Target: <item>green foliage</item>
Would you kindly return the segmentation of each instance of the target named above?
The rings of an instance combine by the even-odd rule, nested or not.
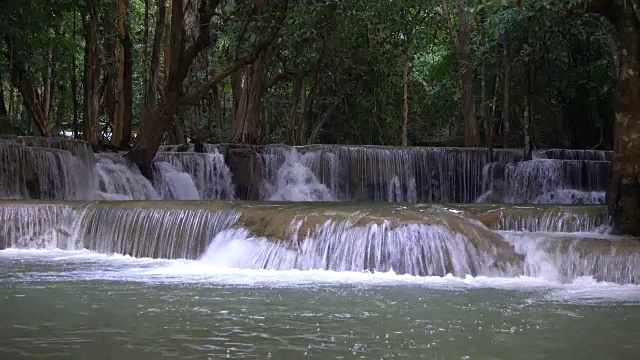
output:
[[[460,68],[452,35],[459,25],[458,4],[465,5],[473,31],[471,53],[475,71],[474,89],[478,116],[488,107],[497,137],[501,130],[505,56],[511,72],[510,109],[516,147],[521,136],[521,119],[528,69],[533,66],[535,77],[532,108],[537,130],[537,144],[544,146],[594,146],[611,113],[616,77],[614,29],[599,16],[578,14],[590,2],[586,0],[524,0],[519,8],[513,0],[446,0],[451,17],[446,19],[441,0],[322,0],[291,0],[287,16],[275,39],[264,52],[264,91],[262,98],[263,111],[268,123],[268,141],[286,142],[291,114],[297,114],[296,130],[300,135],[296,142],[399,144],[402,119],[404,54],[409,53],[409,137],[413,144],[432,144],[462,136]],[[81,22],[86,10],[86,0],[5,0],[0,18],[0,81],[5,89],[10,90],[8,38],[38,87],[50,67],[57,81],[54,111],[62,120],[56,130],[69,130],[73,109],[71,85],[72,59],[76,60],[77,100],[82,105],[82,82],[85,33]],[[274,23],[273,12],[254,13],[254,1],[233,1],[219,6],[212,21],[211,44],[195,61],[183,86],[184,93],[190,93],[237,57],[250,53],[263,34],[269,33]],[[198,103],[184,106],[178,115],[189,136],[207,141],[227,141],[232,119],[234,86],[228,77]],[[134,128],[138,125],[150,63],[149,57],[157,13],[156,1],[150,0],[149,37],[145,40],[145,10],[143,1],[130,1],[127,24],[134,46]],[[117,37],[115,30],[116,0],[100,0],[99,5],[99,29],[103,54],[103,77],[111,76],[116,69],[110,45]],[[185,7],[187,46],[195,40],[197,0]],[[481,103],[481,68],[485,65],[486,104]],[[303,81],[304,96],[295,95],[295,81]],[[13,122],[21,122],[24,112],[15,110]],[[164,74],[161,68],[159,86],[163,86]],[[566,9],[576,10],[569,16]]]

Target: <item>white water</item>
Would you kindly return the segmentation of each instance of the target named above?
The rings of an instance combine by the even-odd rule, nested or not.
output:
[[[533,204],[605,204],[605,192],[597,191],[583,191],[568,189],[562,189],[545,193],[539,196],[532,201]]]
[[[174,171],[182,173],[189,177],[193,186],[199,194],[198,200],[234,200],[235,196],[234,186],[232,180],[232,174],[225,162],[224,156],[215,148],[210,148],[208,153],[160,152],[156,155],[156,164],[170,164],[174,169]],[[163,168],[167,165],[162,165],[159,170],[161,174],[165,172]]]
[[[275,176],[275,182],[273,185],[266,180],[264,185],[267,199],[273,201],[336,201],[335,196],[330,189],[319,181],[313,172],[305,163],[304,159],[294,148],[286,157],[285,161],[278,170]]]
[[[98,179],[98,185],[97,198],[107,200],[158,200],[162,199],[177,200],[232,200],[234,196],[230,173],[220,154],[196,154],[192,157],[175,157],[165,153],[161,158],[169,161],[156,161],[157,177],[155,183],[152,183],[142,175],[136,167],[128,163],[120,156],[99,155],[96,167],[96,172]],[[185,158],[191,160],[186,163]]]
[[[163,199],[186,200],[200,200],[201,197],[192,177],[187,173],[179,171],[172,165],[166,162],[157,162],[156,165],[159,171],[159,179],[156,185]]]
[[[0,261],[19,261],[22,265],[30,263],[38,264],[47,263],[64,265],[53,271],[23,273],[22,281],[79,281],[92,280],[193,284],[200,286],[287,287],[348,286],[366,287],[378,286],[417,286],[429,290],[470,290],[483,288],[531,292],[535,301],[590,302],[640,302],[640,285],[622,285],[606,282],[599,282],[589,277],[581,277],[567,283],[543,277],[522,276],[518,277],[496,277],[476,276],[456,277],[452,275],[420,277],[396,274],[392,271],[375,273],[363,272],[342,272],[318,270],[269,270],[244,268],[234,263],[247,248],[247,244],[237,244],[227,248],[224,252],[214,256],[205,256],[199,260],[164,260],[137,258],[115,254],[107,255],[88,251],[32,250],[9,249],[0,251]]]
[[[96,171],[98,178],[98,183],[100,198],[107,200],[132,200],[136,199],[145,200],[159,200],[160,196],[151,183],[141,174],[137,168],[127,164],[122,160],[119,161],[115,159],[107,157],[100,157],[96,165]]]

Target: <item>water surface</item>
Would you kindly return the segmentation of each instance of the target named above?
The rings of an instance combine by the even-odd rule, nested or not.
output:
[[[392,273],[365,273],[318,271],[277,271],[236,269],[205,261],[136,259],[117,255],[107,256],[86,251],[6,250],[0,253],[0,359],[46,358],[135,359],[215,359],[219,358],[248,359],[634,359],[640,351],[640,286],[599,283],[589,278],[578,278],[567,285],[536,278],[474,278],[398,276]]]

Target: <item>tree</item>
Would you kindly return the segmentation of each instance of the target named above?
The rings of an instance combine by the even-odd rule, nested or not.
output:
[[[593,4],[595,10],[601,12],[615,24],[620,34],[621,50],[621,68],[620,66],[618,105],[616,111],[613,170],[608,196],[608,202],[616,233],[640,236],[640,179],[640,17],[639,4],[637,0],[621,5],[611,1]]]
[[[168,65],[168,72],[163,90],[160,95],[156,106],[147,103],[141,123],[140,134],[134,146],[127,156],[132,162],[136,164],[147,177],[152,177],[152,161],[162,141],[163,136],[175,125],[175,118],[179,108],[183,103],[195,103],[212,88],[247,64],[256,63],[264,49],[272,42],[279,26],[282,22],[288,10],[288,1],[283,1],[272,8],[275,15],[275,30],[260,38],[248,54],[237,57],[194,92],[190,94],[182,94],[183,83],[194,61],[211,43],[211,21],[220,3],[216,0],[200,0],[197,12],[197,36],[194,42],[187,44],[185,34],[185,16],[183,0],[172,0],[171,7],[171,28],[169,34],[169,48],[165,56],[165,61]],[[152,53],[158,53],[160,44],[157,40],[161,30],[156,26],[156,36]],[[264,1],[256,0],[255,9],[265,10]],[[159,12],[165,7],[158,4]],[[156,21],[162,21],[159,15]],[[150,78],[154,78],[153,73]]]

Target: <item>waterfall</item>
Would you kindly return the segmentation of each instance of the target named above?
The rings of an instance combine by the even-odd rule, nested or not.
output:
[[[183,258],[190,259],[198,257],[205,249],[214,235],[224,229],[228,228],[236,221],[238,214],[231,211],[211,211],[203,209],[176,209],[148,206],[137,207],[126,203],[112,205],[108,204],[88,206],[82,213],[81,217],[73,223],[73,234],[84,247],[93,250],[104,253],[117,253],[130,255],[136,257],[166,258],[171,259]]]
[[[316,176],[309,166],[313,166],[316,160],[313,152],[305,156],[301,156],[294,148],[290,153],[285,154],[286,159],[280,166],[275,175],[275,180],[273,184],[269,183],[266,179],[263,190],[263,197],[273,201],[335,201],[335,195],[325,185],[320,183]],[[267,162],[272,159],[267,158]]]
[[[165,162],[172,165],[178,171],[186,173],[193,179],[193,182],[202,200],[233,200],[235,196],[234,186],[232,182],[232,176],[223,155],[215,148],[206,153],[184,152],[159,152],[156,156],[156,161]]]
[[[226,165],[223,155],[219,153],[216,146],[201,146],[209,153],[158,153],[154,163],[156,175],[153,183],[144,177],[137,168],[126,160],[123,153],[104,153],[94,154],[90,145],[83,141],[58,138],[26,137],[2,137],[0,144],[0,163],[2,167],[0,174],[0,199],[91,200],[95,199],[112,200],[157,200],[162,199],[185,200],[231,200],[235,199],[231,173]],[[182,150],[194,150],[188,147]]]
[[[569,189],[561,189],[544,193],[534,199],[531,203],[534,204],[572,204],[576,205],[581,204],[605,204],[605,191],[581,191]]]
[[[611,161],[613,156],[613,151],[593,150],[562,149],[548,149],[534,152],[534,158],[543,159],[573,160],[581,160],[604,161]]]
[[[5,225],[0,234],[0,247],[77,249],[84,248],[104,253],[119,253],[137,257],[198,259],[224,266],[279,270],[288,269],[311,270],[392,272],[417,276],[474,275],[510,277],[524,275],[542,277],[554,276],[565,282],[580,276],[592,276],[597,279],[622,283],[638,283],[640,242],[602,235],[496,232],[484,226],[486,220],[476,215],[491,213],[479,208],[475,217],[471,205],[456,210],[437,207],[394,205],[374,206],[330,204],[322,206],[283,204],[264,205],[235,203],[133,201],[127,202],[57,202],[2,201],[0,205],[0,220]]]
[[[583,232],[605,233],[609,231],[611,220],[607,208],[603,206],[574,206],[568,207],[546,206],[541,207],[523,206],[518,207],[476,208],[462,207],[466,210],[469,210],[477,219],[490,228],[495,230],[535,232]]]
[[[517,251],[525,255],[524,271],[525,275],[544,278],[564,282],[583,276],[590,276],[599,281],[604,281],[631,284],[640,284],[640,257],[638,251],[640,246],[637,239],[629,239],[610,237],[589,237],[564,234],[505,234],[507,240],[515,245]]]
[[[98,155],[98,161],[96,167],[96,171],[98,179],[99,198],[106,200],[159,200],[160,196],[149,180],[143,176],[136,167],[128,163],[120,156]]]
[[[277,182],[277,175],[281,167],[291,167],[290,157],[294,152],[298,154],[298,162],[310,170],[319,182],[328,188],[336,199],[343,201],[441,202],[446,203],[472,202],[483,192],[483,186],[479,180],[486,164],[494,160],[504,163],[515,161],[521,156],[510,150],[495,151],[493,159],[489,159],[486,150],[481,149],[441,148],[399,148],[372,146],[313,145],[301,147],[268,146],[261,153],[263,161],[263,176],[266,186],[264,193],[270,194],[276,191],[271,187]]]
[[[253,238],[257,245],[248,251],[244,251],[233,262],[235,266],[260,269],[285,270],[313,270],[386,272],[392,271],[398,274],[408,274],[420,276],[443,276],[450,273],[457,276],[464,276],[468,274],[499,275],[508,275],[517,273],[517,269],[501,259],[505,254],[494,254],[495,248],[484,249],[476,246],[466,237],[442,225],[429,225],[411,224],[395,227],[386,221],[380,224],[372,223],[365,226],[359,226],[347,221],[328,221],[318,227],[313,235],[308,235],[296,241],[295,248],[291,249],[291,244],[275,242],[261,238]],[[236,245],[238,239],[250,239],[251,235],[246,229],[228,231],[218,234],[203,257],[204,261],[214,262],[218,255],[227,254],[224,250]],[[515,266],[517,256],[513,260]]]
[[[192,177],[188,174],[180,171],[170,164],[162,161],[158,161],[155,163],[156,169],[156,175],[154,187],[158,190],[161,199],[186,200],[200,200],[201,197]]]
[[[75,214],[74,207],[68,204],[35,202],[29,203],[8,201],[2,201],[0,207],[0,241],[0,250],[11,247],[18,248],[59,248],[66,249],[70,225]]]
[[[522,162],[520,152],[509,149],[497,149],[490,155],[485,149],[448,148],[317,145],[295,147],[276,145],[247,148],[251,159],[229,155],[231,150],[243,150],[241,146],[205,144],[173,145],[163,146],[155,158],[156,177],[152,183],[143,178],[139,171],[125,160],[123,154],[105,153],[94,155],[90,146],[86,142],[56,138],[20,137],[3,137],[0,146],[0,162],[5,165],[0,177],[0,198],[70,200],[104,199],[109,200],[154,199],[199,200],[233,200],[237,198],[282,201],[345,201],[426,203],[461,203],[574,204],[602,204],[611,169],[611,152],[555,149],[536,151],[534,160]],[[232,161],[230,168],[225,160]]]
[[[0,198],[29,199],[70,200],[87,199],[91,198],[94,187],[92,167],[68,151],[50,148],[28,147],[18,143],[5,143],[0,143],[0,163],[2,167],[0,174]]]
[[[505,169],[505,177],[506,187],[505,202],[512,203],[531,203],[537,201],[556,200],[573,202],[576,197],[586,201],[596,201],[589,195],[563,197],[553,193],[559,190],[573,190],[585,192],[604,192],[608,184],[611,168],[611,163],[606,161],[589,161],[541,159],[537,160],[526,161],[511,165],[507,165]]]

